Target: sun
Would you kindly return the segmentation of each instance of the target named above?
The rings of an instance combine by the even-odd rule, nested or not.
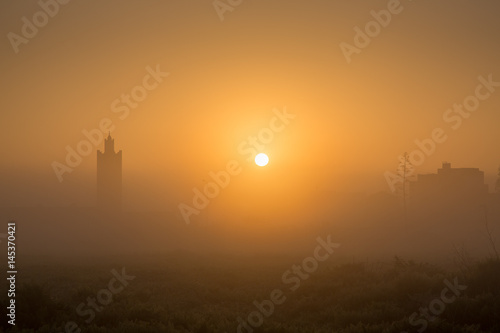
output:
[[[263,153],[259,153],[255,158],[255,163],[259,166],[265,166],[267,165],[269,161],[269,157],[265,154]]]

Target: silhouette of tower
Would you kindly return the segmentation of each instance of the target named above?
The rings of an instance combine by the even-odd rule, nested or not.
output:
[[[114,140],[109,133],[104,143],[104,152],[97,150],[97,203],[99,207],[108,210],[121,210],[122,194],[122,151],[115,152],[114,147]]]

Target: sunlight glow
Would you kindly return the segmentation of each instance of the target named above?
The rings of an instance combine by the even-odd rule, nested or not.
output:
[[[255,163],[259,166],[266,166],[268,164],[269,160],[268,156],[267,155],[263,153],[259,153],[255,158]]]

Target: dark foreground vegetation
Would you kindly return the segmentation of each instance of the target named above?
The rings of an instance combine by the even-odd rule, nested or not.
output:
[[[240,332],[341,332],[345,333],[388,332],[500,332],[500,264],[498,260],[486,260],[471,263],[463,261],[459,265],[449,268],[395,258],[391,263],[341,263],[334,260],[323,262],[307,278],[285,282],[281,276],[300,260],[254,257],[224,259],[183,255],[152,258],[147,262],[120,258],[104,262],[26,264],[19,277],[16,296],[16,324],[14,328],[2,320],[3,332],[83,332],[96,333],[197,332],[237,332],[240,324]],[[274,289],[282,290],[282,297],[273,296],[281,303],[268,306]],[[129,278],[123,281],[115,280],[116,274],[125,272]],[[1,308],[7,308],[6,294],[1,300]],[[260,317],[263,323],[252,327],[248,322],[259,323]]]

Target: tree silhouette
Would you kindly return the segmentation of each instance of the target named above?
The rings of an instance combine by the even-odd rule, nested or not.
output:
[[[406,152],[400,156],[400,161],[397,172],[401,177],[402,180],[400,186],[400,195],[403,200],[404,218],[406,222],[407,219],[407,206],[408,188],[407,184],[410,178],[414,176],[414,167],[411,162],[409,158],[409,154]]]

